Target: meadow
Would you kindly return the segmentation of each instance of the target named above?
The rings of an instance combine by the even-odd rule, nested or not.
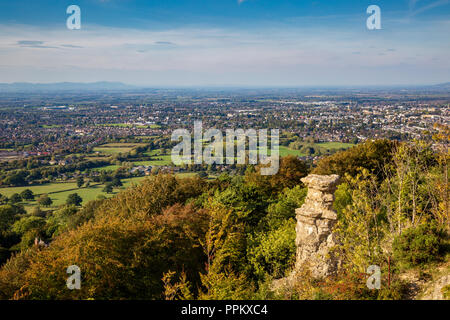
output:
[[[124,123],[113,123],[111,124],[99,124],[96,126],[109,127],[115,127],[130,128],[134,127],[136,128],[140,128],[149,129],[147,128],[153,129],[157,129],[161,128],[161,126],[157,124],[144,125],[140,124]]]
[[[89,201],[97,199],[101,195],[106,197],[110,197],[119,192],[135,184],[137,184],[149,177],[132,177],[134,178],[122,179],[123,186],[119,188],[114,188],[113,192],[109,194],[103,192],[104,184],[98,183],[92,183],[87,187],[78,188],[75,182],[57,182],[41,185],[17,187],[0,188],[0,194],[10,197],[15,193],[21,193],[24,189],[29,189],[35,194],[35,200],[31,201],[27,201],[22,203],[27,210],[37,205],[37,200],[41,194],[47,194],[53,201],[51,208],[57,207],[64,204],[68,196],[73,193],[77,193],[83,200],[84,205]]]
[[[107,155],[113,155],[121,153],[126,153],[137,147],[147,145],[144,143],[111,143],[107,144],[104,144],[94,148],[93,151],[96,152]]]
[[[82,198],[84,203],[96,199],[100,196],[109,197],[135,184],[138,184],[149,177],[135,177],[122,180],[123,186],[119,188],[114,188],[113,192],[109,194],[103,191],[105,185],[100,183],[89,183],[91,185],[78,188],[74,181],[64,182],[55,182],[47,184],[22,187],[16,187],[0,188],[0,194],[9,197],[16,193],[20,193],[26,189],[30,189],[35,195],[35,200],[31,201],[23,202],[24,207],[28,210],[36,206],[38,197],[43,194],[48,194],[54,204],[49,208],[54,208],[64,204],[68,196],[72,193],[78,193]],[[157,149],[146,152],[145,155],[153,158],[152,160],[131,162],[133,166],[162,166],[171,165],[171,156],[169,152],[163,153],[163,149]],[[93,149],[105,156],[128,152],[139,146],[147,145],[143,143],[107,143]],[[353,144],[336,142],[317,143],[317,145],[325,149],[332,150],[345,149],[353,146]],[[283,157],[290,155],[299,156],[307,156],[299,150],[295,150],[285,146],[280,146],[280,156]],[[110,165],[94,169],[100,171],[115,171],[121,167],[121,165]],[[195,173],[180,173],[176,176],[185,177],[189,177],[195,175]]]
[[[326,150],[334,151],[337,150],[343,149],[347,149],[354,146],[355,145],[350,143],[332,142],[327,142],[323,143],[316,143],[311,146],[317,146]],[[283,157],[291,155],[299,157],[309,156],[308,155],[300,150],[296,150],[288,147],[286,146],[279,146],[279,154],[282,158]],[[270,148],[269,150],[269,155],[270,153]]]
[[[354,146],[355,145],[351,143],[333,142],[327,142],[323,143],[318,143],[317,145],[326,149],[333,150],[346,149]]]
[[[170,150],[169,150],[164,153],[162,149],[156,149],[144,153],[145,156],[153,157],[153,159],[146,161],[137,161],[131,163],[135,166],[168,166],[172,164]],[[125,153],[130,151],[137,146],[143,146],[146,144],[134,143],[111,143],[109,144],[105,144],[95,148],[93,150],[104,155],[112,155],[120,153]],[[326,142],[324,143],[317,143],[316,145],[324,149],[332,151],[333,150],[346,149],[355,146],[351,143],[331,142]],[[285,146],[279,146],[279,153],[281,157],[291,155],[299,157],[307,156],[308,155],[300,150],[296,150]],[[111,165],[99,168],[98,169],[100,171],[114,171],[121,167],[119,165]],[[208,144],[205,141],[204,144]]]

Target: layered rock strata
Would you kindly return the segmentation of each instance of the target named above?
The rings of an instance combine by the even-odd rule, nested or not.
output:
[[[330,250],[336,243],[336,236],[331,232],[337,220],[337,214],[332,208],[334,197],[334,193],[340,180],[339,175],[331,175],[327,176],[311,174],[301,180],[308,188],[306,199],[304,204],[296,210],[297,225],[296,226],[296,247],[297,245],[295,272],[297,272],[304,268],[309,267],[312,277],[321,278],[334,274],[337,270],[339,262],[335,256]]]

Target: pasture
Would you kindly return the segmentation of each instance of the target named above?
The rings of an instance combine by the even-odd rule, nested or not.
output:
[[[125,153],[129,152],[135,148],[140,146],[142,147],[147,145],[144,143],[110,143],[108,144],[104,144],[94,148],[93,151],[101,154],[108,155],[113,155],[121,153]]]

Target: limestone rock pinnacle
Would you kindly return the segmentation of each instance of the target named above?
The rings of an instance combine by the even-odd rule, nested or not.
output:
[[[296,243],[297,249],[295,270],[299,270],[307,265],[310,269],[313,276],[319,278],[325,277],[331,275],[338,270],[338,261],[330,251],[336,242],[332,229],[337,220],[337,216],[332,207],[334,199],[334,193],[340,180],[339,175],[331,175],[327,176],[311,174],[301,180],[308,187],[308,191],[305,202],[301,208],[296,209],[297,224],[296,227]]]

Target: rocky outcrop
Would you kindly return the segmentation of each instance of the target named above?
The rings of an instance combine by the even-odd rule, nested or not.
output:
[[[335,235],[331,231],[337,220],[337,214],[333,211],[332,206],[334,199],[334,193],[341,177],[337,175],[324,176],[311,174],[301,180],[308,187],[308,191],[305,202],[300,208],[296,209],[297,224],[296,227],[296,245],[297,247],[295,272],[307,266],[310,270],[312,276],[318,278],[329,276],[336,272],[339,264],[338,260],[330,250],[336,243]]]

